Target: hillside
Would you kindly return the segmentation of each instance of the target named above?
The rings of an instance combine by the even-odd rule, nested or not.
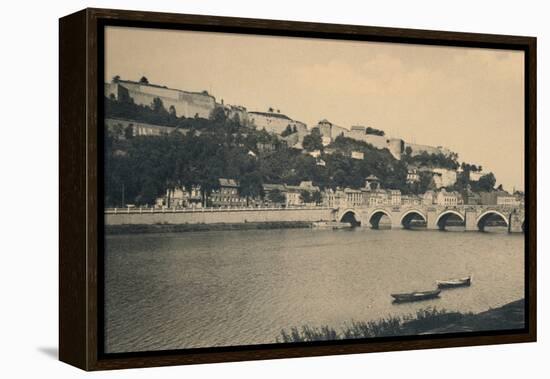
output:
[[[418,183],[408,184],[406,180],[409,164],[431,165],[435,167],[458,167],[457,156],[431,155],[406,156],[399,161],[386,149],[378,149],[367,143],[344,137],[338,137],[328,146],[322,146],[318,130],[304,137],[304,150],[291,148],[280,136],[242,124],[237,117],[229,118],[222,108],[216,108],[210,119],[177,117],[165,109],[161,101],[155,101],[151,107],[121,102],[105,98],[105,116],[173,127],[174,132],[155,136],[134,136],[131,130],[108,129],[105,138],[105,181],[106,205],[119,205],[124,203],[151,204],[169,188],[177,186],[200,186],[207,195],[218,188],[218,178],[232,178],[239,181],[241,195],[254,197],[263,196],[263,184],[268,183],[296,185],[303,181],[311,181],[322,189],[340,187],[361,188],[369,175],[376,175],[384,188],[398,189],[405,193],[423,193],[431,186],[430,178],[422,178]],[[363,153],[363,159],[352,159],[352,151]],[[309,154],[313,150],[319,150],[317,158]],[[187,133],[177,133],[180,129]]]

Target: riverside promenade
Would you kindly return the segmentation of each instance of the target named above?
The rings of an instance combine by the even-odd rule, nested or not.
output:
[[[226,223],[230,224],[272,222],[307,222],[328,221],[334,219],[334,209],[327,207],[310,206],[312,207],[289,207],[285,208],[267,207],[209,208],[131,208],[119,209],[113,208],[105,210],[105,225],[181,224],[215,224]]]
[[[304,222],[308,223],[328,221],[333,222],[349,222],[357,226],[365,226],[378,229],[382,217],[386,216],[393,229],[409,228],[416,222],[421,221],[429,230],[444,230],[450,220],[458,221],[464,225],[466,231],[483,231],[486,225],[497,220],[506,225],[509,232],[521,232],[525,230],[525,213],[522,207],[515,206],[463,205],[456,206],[388,205],[382,206],[368,207],[364,206],[335,208],[322,206],[282,207],[196,208],[111,208],[105,210],[105,225],[137,225],[222,224],[296,222]]]

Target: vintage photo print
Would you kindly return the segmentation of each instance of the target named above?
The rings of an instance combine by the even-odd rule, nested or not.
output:
[[[525,325],[525,112],[524,51],[516,50],[441,46],[113,26],[104,27],[103,125],[103,284],[103,347],[105,354],[432,335],[524,329]]]

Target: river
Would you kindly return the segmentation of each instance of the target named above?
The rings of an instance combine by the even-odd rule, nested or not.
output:
[[[140,234],[107,236],[105,254],[105,352],[123,352],[274,343],[281,330],[306,324],[313,326],[327,325],[338,328],[353,320],[361,321],[376,320],[386,316],[413,313],[418,309],[434,306],[451,310],[479,312],[522,298],[524,294],[524,235],[508,234],[498,227],[488,233],[452,231],[371,230],[364,227],[351,230],[330,230],[296,229],[194,232],[175,234]],[[472,287],[445,291],[438,300],[396,305],[392,303],[390,293],[433,289],[435,280],[473,275]]]

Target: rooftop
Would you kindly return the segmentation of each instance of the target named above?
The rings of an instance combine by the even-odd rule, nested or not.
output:
[[[284,114],[273,112],[266,112],[252,111],[248,113],[250,114],[254,114],[263,116],[267,117],[271,117],[284,119],[291,120],[291,121],[293,120]]]
[[[237,188],[238,186],[237,181],[234,179],[219,178],[219,182],[220,186],[225,187],[233,187]]]

